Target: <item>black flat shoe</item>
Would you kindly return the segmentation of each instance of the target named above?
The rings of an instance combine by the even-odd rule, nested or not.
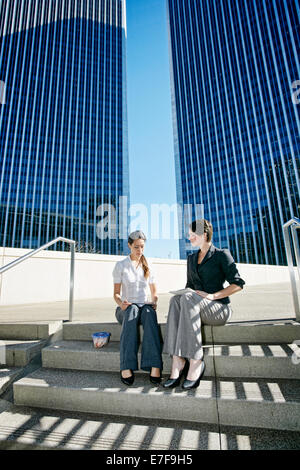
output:
[[[182,387],[184,390],[188,390],[199,387],[200,381],[204,373],[206,367],[204,362],[202,362],[202,368],[199,376],[197,380],[193,381],[186,379],[182,385]]]
[[[122,374],[120,370],[120,376],[121,380],[125,385],[129,386],[133,384],[134,382],[134,377],[135,379],[133,371],[131,369],[132,375],[130,377],[126,378],[122,377]]]
[[[156,385],[160,384],[161,380],[162,380],[160,375],[160,377],[156,377],[152,376],[151,375],[150,373],[149,378],[150,382],[155,385]]]
[[[174,379],[169,378],[163,385],[163,387],[169,389],[174,388],[179,385],[181,380],[183,376],[186,376],[189,366],[189,362],[187,360],[183,368],[180,373],[178,378]]]

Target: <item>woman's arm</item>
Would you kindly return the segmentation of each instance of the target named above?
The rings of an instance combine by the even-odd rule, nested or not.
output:
[[[153,304],[153,308],[156,309],[157,307],[158,296],[157,295],[157,288],[155,283],[151,283],[153,284],[149,284],[151,293],[151,297]]]
[[[229,296],[243,289],[239,286],[235,284],[232,284],[219,291],[212,294],[209,294],[203,291],[197,291],[196,289],[196,293],[209,300],[213,300],[218,301],[218,300]]]
[[[191,276],[191,267],[190,263],[191,255],[187,257],[187,281],[185,287],[185,288],[189,288],[194,289],[194,287]]]
[[[221,253],[221,268],[224,274],[226,280],[229,284],[229,286],[214,293],[209,294],[205,292],[201,291],[196,291],[200,295],[208,299],[217,301],[221,299],[229,296],[241,290],[245,282],[240,276],[233,258],[229,250],[225,249]]]
[[[130,305],[132,305],[126,300],[122,301],[120,293],[121,293],[121,283],[116,283],[118,284],[114,284],[114,293],[113,295],[114,299],[118,305],[119,305],[122,310],[126,310],[126,308]]]

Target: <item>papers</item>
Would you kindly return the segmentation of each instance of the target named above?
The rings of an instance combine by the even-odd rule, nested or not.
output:
[[[193,289],[189,288],[183,288],[185,289],[181,289],[176,291],[169,291],[169,293],[176,295],[180,295],[190,292],[195,293],[195,291]]]
[[[156,304],[154,302],[138,303],[133,302],[132,305],[137,305],[135,306],[141,307],[145,305],[152,306]]]

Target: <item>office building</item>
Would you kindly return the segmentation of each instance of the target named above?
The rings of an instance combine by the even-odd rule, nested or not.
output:
[[[300,100],[296,99],[297,83],[300,78],[299,55],[300,44],[299,31],[300,8],[298,0],[167,0],[171,73],[177,189],[178,204],[203,204],[205,218],[212,222],[214,230],[213,241],[218,248],[229,248],[237,262],[282,265],[286,264],[282,225],[294,216],[300,217],[299,182],[300,130]],[[184,239],[180,243],[180,256],[185,259],[188,249]]]
[[[1,163],[0,186],[0,247],[36,248],[59,236],[75,240],[77,251],[116,254],[123,253],[123,240],[118,237],[98,236],[97,225],[105,215],[110,222],[121,223],[126,223],[119,212],[119,198],[128,196],[127,102],[126,93],[126,0],[7,0],[0,2],[0,79],[5,85],[5,103],[0,105],[0,149]],[[109,211],[111,205],[116,211],[116,222]],[[66,246],[57,244],[52,249],[70,249]],[[96,210],[105,206],[107,211]]]

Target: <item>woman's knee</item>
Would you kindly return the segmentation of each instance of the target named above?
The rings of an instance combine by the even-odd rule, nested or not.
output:
[[[169,304],[172,305],[180,303],[181,295],[175,295],[171,297]]]
[[[178,322],[180,316],[181,310],[181,305],[180,303],[181,299],[181,295],[175,295],[170,299],[169,304],[169,308],[167,320],[167,324],[175,322]]]
[[[129,322],[130,321],[135,320],[138,318],[139,308],[137,305],[131,304],[133,305],[128,306],[124,312],[123,319],[123,321]]]
[[[119,307],[118,306],[115,312],[115,316],[119,324],[122,325],[124,316],[124,311]]]
[[[193,298],[193,293],[187,292],[183,294],[180,297],[180,305],[188,303],[192,303],[191,302]]]
[[[172,314],[172,315],[176,314],[180,312],[181,299],[181,295],[175,295],[170,299],[169,304],[169,312],[173,313]]]
[[[150,305],[144,305],[141,309],[141,319],[142,323],[150,319],[156,321],[157,317],[156,310]]]

